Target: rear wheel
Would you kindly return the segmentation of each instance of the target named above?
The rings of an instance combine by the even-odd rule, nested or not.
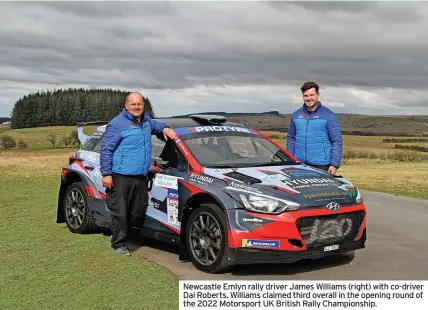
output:
[[[95,227],[94,221],[92,217],[88,211],[88,197],[85,188],[84,184],[80,181],[69,186],[66,191],[63,203],[65,221],[67,226],[71,232],[76,233],[87,233],[92,231]]]
[[[228,261],[228,245],[226,227],[226,218],[222,210],[214,204],[207,203],[193,211],[188,220],[186,230],[187,242],[187,248],[194,266],[199,270],[210,273],[221,273],[229,270],[231,266]]]

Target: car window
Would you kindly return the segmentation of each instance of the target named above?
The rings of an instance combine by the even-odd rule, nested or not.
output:
[[[104,133],[100,132],[96,132],[88,138],[82,147],[81,150],[91,151],[92,150],[96,152],[99,152],[99,150],[97,151],[93,150],[94,146],[98,144],[99,144],[99,147],[101,147],[101,143],[97,143],[102,139]]]
[[[94,152],[98,152],[99,153],[101,149],[103,138],[103,136],[102,136],[95,145],[93,149]]]
[[[283,152],[270,142],[260,136],[248,133],[237,132],[233,133],[229,132],[211,132],[209,133],[194,133],[181,136],[193,155],[203,166],[210,167],[247,167],[267,165],[289,165],[296,163]]]
[[[152,161],[154,157],[155,158],[159,158],[165,146],[165,142],[164,142],[159,139],[154,135],[152,135]]]

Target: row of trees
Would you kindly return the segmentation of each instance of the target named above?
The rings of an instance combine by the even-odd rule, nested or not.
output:
[[[404,145],[396,144],[395,147],[397,149],[411,150],[415,151],[424,152],[428,152],[428,147],[426,147],[415,145]]]
[[[419,143],[428,142],[428,139],[424,138],[387,138],[382,140],[383,143]]]
[[[68,125],[74,125],[79,122],[98,121],[108,121],[120,112],[124,105],[125,96],[129,93],[120,90],[104,89],[69,89],[64,90],[46,91],[34,93],[19,99],[14,106],[11,117],[11,129],[23,128]],[[146,96],[144,100],[146,112],[152,117],[156,117],[151,103]]]

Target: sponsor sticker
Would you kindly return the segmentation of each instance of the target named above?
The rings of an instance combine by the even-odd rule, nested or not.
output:
[[[232,181],[228,188],[232,188],[239,189],[246,191],[258,193],[262,193],[259,189],[249,186],[245,185],[245,184],[233,181]]]
[[[153,185],[156,186],[164,187],[169,188],[178,189],[177,180],[179,178],[172,176],[160,174],[156,174]]]
[[[225,168],[226,169],[215,169],[214,172],[222,173],[223,174],[233,172],[233,169],[229,169]]]
[[[282,181],[284,184],[294,189],[306,188],[315,187],[329,187],[334,186],[336,185],[335,181],[327,178],[307,178],[303,179],[299,179]]]
[[[178,207],[179,203],[178,198],[178,191],[173,189],[169,189],[168,191],[167,206],[167,211],[168,223],[171,224],[175,225],[179,225],[180,223],[178,220]]]
[[[358,195],[358,191],[356,187],[352,185],[344,184],[345,185],[338,186],[338,188],[343,189],[348,196],[352,198],[356,197]]]
[[[279,248],[280,246],[280,241],[278,240],[266,240],[246,239],[242,239],[242,247],[249,247],[268,248]]]
[[[321,173],[314,171],[287,171],[288,174],[295,177],[312,177],[321,176]]]
[[[257,218],[243,218],[243,221],[246,222],[262,223],[263,221],[263,219]]]
[[[196,132],[213,132],[217,131],[234,132],[243,132],[250,133],[252,132],[248,129],[240,127],[230,126],[200,126],[194,128]]]
[[[190,174],[189,178],[191,179],[189,180],[199,184],[204,185],[209,185],[213,183],[214,182],[214,178],[205,175],[199,174]]]

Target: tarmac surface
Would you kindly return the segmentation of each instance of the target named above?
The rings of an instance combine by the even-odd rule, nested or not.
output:
[[[428,280],[428,200],[421,200],[371,192],[362,191],[368,214],[368,222],[366,248],[355,251],[355,256],[326,258],[288,264],[250,265],[237,266],[231,272],[224,274],[209,274],[198,271],[190,262],[180,262],[178,258],[178,246],[147,240],[139,244],[134,244],[134,253],[165,268],[174,274],[181,280],[301,280]]]

